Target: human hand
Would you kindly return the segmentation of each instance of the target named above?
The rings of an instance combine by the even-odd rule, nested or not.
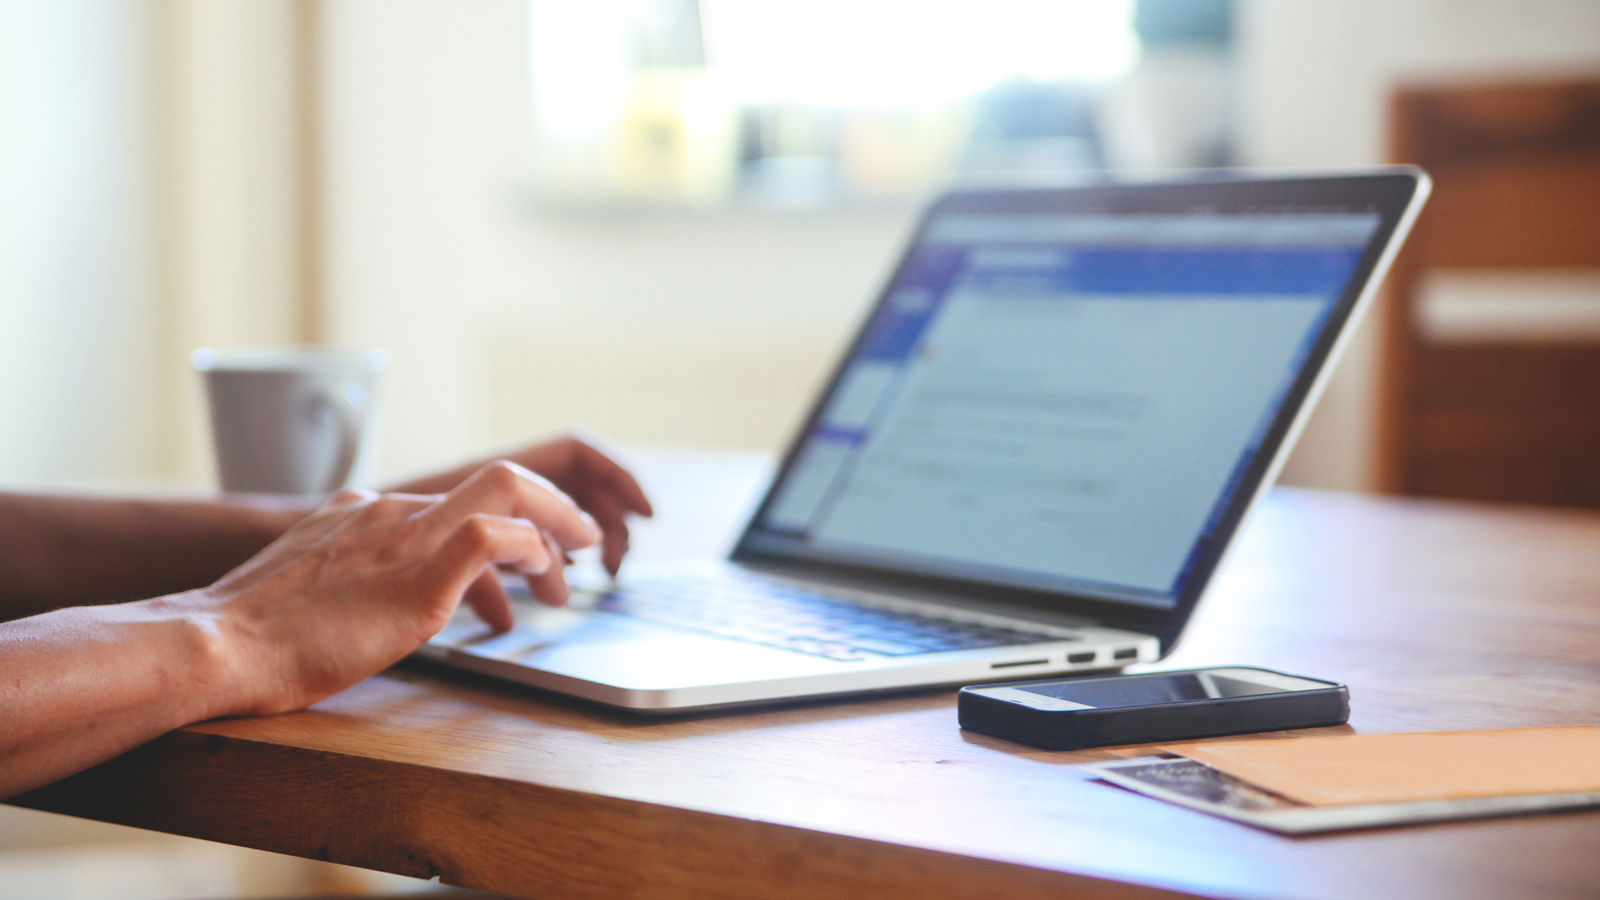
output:
[[[501,565],[523,573],[535,598],[555,606],[567,602],[562,566],[566,552],[594,544],[601,534],[594,521],[549,482],[513,463],[501,461],[480,468],[443,497],[342,491],[256,556],[210,587],[180,597],[215,624],[234,666],[235,701],[218,714],[261,714],[303,708],[398,661],[443,628],[465,595],[479,616],[500,631],[513,625],[511,610],[494,572]]]
[[[602,532],[602,561],[608,572],[615,575],[628,548],[629,534],[626,518],[630,513],[650,518],[654,514],[651,504],[638,483],[626,469],[590,443],[578,437],[567,436],[532,445],[502,457],[549,480],[595,519]],[[393,490],[405,493],[428,494],[449,492],[490,460],[482,460],[443,473],[418,479],[396,486]]]

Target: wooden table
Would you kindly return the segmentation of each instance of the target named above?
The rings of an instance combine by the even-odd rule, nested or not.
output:
[[[951,690],[659,721],[631,716],[540,693],[418,668],[400,668],[371,679],[307,711],[268,718],[208,722],[180,730],[100,767],[13,801],[21,805],[537,898],[1022,898],[1198,896],[1240,898],[1600,897],[1600,813],[1577,813],[1298,838],[1276,836],[1163,804],[1087,779],[1076,764],[1137,751],[1044,752],[957,730]],[[1347,681],[1352,690],[1354,731],[1368,732],[1582,724],[1600,721],[1600,515],[1279,490],[1266,502],[1168,667],[1248,663]],[[698,525],[721,542],[759,468],[701,471],[720,516]],[[661,507],[704,497],[691,478],[665,493]],[[641,546],[670,544],[670,516]]]

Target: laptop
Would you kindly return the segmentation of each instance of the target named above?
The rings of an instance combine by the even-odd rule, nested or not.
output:
[[[640,712],[669,713],[777,701],[1113,669],[1158,660],[1171,651],[1252,505],[1274,479],[1329,372],[1425,198],[1429,180],[1414,167],[1306,177],[1217,172],[1162,178],[1109,179],[1073,186],[955,191],[931,205],[894,273],[789,447],[770,488],[727,559],[628,566],[618,582],[579,586],[568,609],[518,602],[518,627],[496,636],[464,611],[417,653],[449,665]]]

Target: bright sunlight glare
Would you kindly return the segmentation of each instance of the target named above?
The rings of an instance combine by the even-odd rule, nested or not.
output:
[[[921,105],[970,95],[1014,75],[1042,81],[1108,81],[1127,71],[1138,58],[1138,42],[1132,27],[1133,0],[809,0],[805,3],[775,3],[770,0],[702,0],[709,61],[736,99],[748,103],[793,102],[816,106],[861,107]]]

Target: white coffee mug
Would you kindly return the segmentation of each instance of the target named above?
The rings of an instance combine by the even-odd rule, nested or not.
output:
[[[223,491],[306,495],[326,493],[348,486],[356,472],[375,420],[374,405],[379,374],[387,365],[383,351],[355,351],[319,348],[202,348],[193,354],[194,365],[205,376],[220,480]]]

